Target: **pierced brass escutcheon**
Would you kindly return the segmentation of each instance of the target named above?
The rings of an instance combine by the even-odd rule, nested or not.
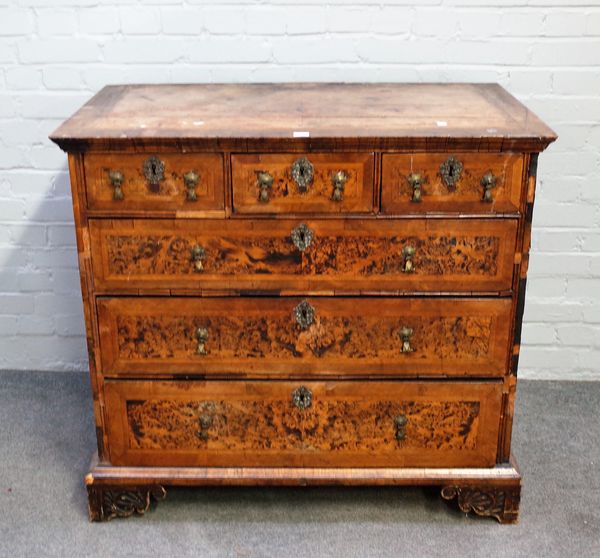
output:
[[[332,181],[333,182],[334,190],[332,196],[332,200],[338,202],[343,200],[343,194],[344,190],[348,177],[347,173],[341,170],[334,174]]]
[[[451,154],[440,166],[440,175],[448,190],[452,191],[456,188],[456,183],[460,180],[463,169],[463,163]]]
[[[404,258],[402,270],[405,273],[413,273],[415,269],[414,264],[412,259],[416,251],[414,247],[410,245],[404,247],[402,253]]]
[[[309,186],[312,184],[314,176],[314,167],[310,161],[306,157],[301,157],[292,164],[291,171],[292,178],[298,187],[299,192],[303,193],[307,191]]]
[[[196,433],[197,437],[203,440],[208,440],[208,431],[213,423],[213,418],[209,415],[201,415],[198,420],[198,424],[199,428],[198,432]]]
[[[410,343],[410,339],[413,334],[413,329],[409,327],[405,326],[401,328],[399,335],[402,342],[401,353],[409,353],[414,351],[414,349]]]
[[[158,191],[160,182],[164,179],[164,175],[165,163],[155,156],[151,156],[143,162],[143,172],[149,184],[151,191],[155,192]]]
[[[199,175],[194,171],[189,171],[183,175],[184,184],[186,189],[186,201],[197,201],[197,195],[195,190],[198,184],[199,180]]]
[[[207,355],[208,353],[206,348],[206,344],[208,340],[209,335],[208,328],[204,327],[198,327],[195,334],[197,341],[197,345],[196,354],[201,355]]]
[[[291,239],[296,248],[300,251],[303,252],[310,247],[314,238],[314,233],[306,224],[302,223],[291,231]]]
[[[113,188],[113,200],[120,201],[124,199],[124,196],[122,188],[124,180],[124,176],[122,172],[115,170],[110,170],[108,174]]]
[[[206,251],[202,246],[198,245],[194,245],[191,250],[191,260],[194,266],[194,272],[200,273],[204,271],[203,261],[206,259]]]
[[[411,173],[407,179],[409,183],[413,190],[411,201],[415,203],[418,203],[422,201],[422,185],[424,181],[423,176],[419,173]]]
[[[271,188],[274,180],[272,175],[265,171],[257,171],[257,181],[259,189],[259,195],[258,200],[262,203],[267,203],[269,200],[269,191]]]
[[[396,438],[399,442],[406,438],[406,427],[408,420],[405,415],[397,415],[394,419],[396,430]]]
[[[483,176],[480,181],[480,183],[484,190],[482,200],[483,202],[490,203],[493,201],[492,190],[496,185],[497,180],[495,175],[491,171],[487,171]]]
[[[302,301],[295,307],[294,312],[294,317],[300,328],[304,330],[311,326],[314,322],[315,314],[315,309],[306,301]]]
[[[312,393],[309,389],[304,386],[301,386],[292,392],[292,401],[294,405],[299,409],[304,410],[310,407],[312,403],[313,397]]]

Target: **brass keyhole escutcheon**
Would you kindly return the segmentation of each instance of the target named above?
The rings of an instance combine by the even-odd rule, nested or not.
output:
[[[461,177],[463,169],[463,163],[454,156],[452,155],[447,158],[440,166],[440,175],[448,190],[453,191]]]
[[[314,323],[315,315],[315,309],[306,301],[302,301],[295,307],[294,312],[294,316],[296,321],[300,328],[304,330],[310,327]]]
[[[313,397],[312,393],[309,389],[304,386],[301,386],[292,392],[292,401],[294,405],[299,409],[304,410],[310,407],[312,403]]]
[[[151,191],[158,192],[160,183],[164,178],[164,173],[165,167],[164,162],[154,155],[145,160],[142,169],[145,177],[148,182]]]
[[[291,231],[291,239],[293,243],[298,250],[302,252],[309,248],[313,241],[314,237],[314,233],[306,224],[302,223]]]
[[[292,164],[291,173],[292,177],[298,188],[299,192],[303,193],[307,191],[309,186],[312,184],[314,176],[314,167],[310,161],[306,157],[301,157]]]

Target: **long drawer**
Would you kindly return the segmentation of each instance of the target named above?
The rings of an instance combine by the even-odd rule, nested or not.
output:
[[[137,220],[90,220],[91,245],[95,288],[97,292],[143,289],[233,290],[291,290],[314,293],[363,291],[416,292],[474,292],[507,291],[511,290],[517,219],[463,220],[425,219],[330,219],[301,221],[296,219],[259,220],[240,219],[220,220]]]
[[[161,466],[315,466],[367,467],[372,466],[483,467],[495,464],[502,392],[500,382],[372,382],[367,385],[357,382],[330,382],[106,381],[105,388],[107,427],[111,464],[118,465]]]
[[[102,365],[105,376],[157,374],[198,374],[277,377],[301,374],[354,375],[464,375],[499,376],[506,371],[510,330],[511,299],[506,298],[485,299],[335,298],[269,298],[265,297],[185,298],[118,297],[97,299]]]

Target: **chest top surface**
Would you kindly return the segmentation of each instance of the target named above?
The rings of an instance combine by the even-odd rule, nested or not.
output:
[[[232,149],[255,149],[278,145],[286,141],[307,147],[355,148],[359,149],[448,148],[478,149],[491,151],[518,150],[541,151],[556,138],[555,133],[534,114],[497,84],[362,84],[288,83],[284,84],[232,84],[122,85],[105,87],[51,135],[51,139],[66,150],[111,149],[132,143],[139,147],[155,147],[158,141],[170,145]]]

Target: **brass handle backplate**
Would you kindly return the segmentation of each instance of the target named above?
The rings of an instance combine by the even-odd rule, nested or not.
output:
[[[207,355],[208,353],[206,348],[206,344],[208,340],[209,335],[208,328],[204,327],[200,327],[196,329],[195,337],[196,335],[197,345],[196,354],[201,355]]]
[[[296,248],[300,251],[303,252],[310,247],[314,238],[314,233],[306,224],[302,223],[291,231],[291,239]]]
[[[292,399],[293,405],[299,409],[304,410],[311,406],[313,397],[312,393],[309,389],[304,386],[301,386],[292,392]]]
[[[460,180],[463,169],[463,163],[454,156],[452,155],[447,158],[440,166],[440,175],[448,190],[453,191],[455,188],[458,181]]]
[[[482,201],[487,203],[491,203],[493,201],[492,190],[496,185],[497,180],[495,175],[491,171],[487,171],[483,176],[480,181],[480,183],[484,190],[483,193]]]
[[[343,194],[344,190],[348,177],[347,173],[342,170],[334,174],[332,181],[334,189],[332,196],[332,200],[338,202],[343,200]]]
[[[164,178],[165,163],[155,156],[151,156],[143,162],[143,172],[149,184],[151,190],[155,192],[158,191],[160,182],[165,179]]]
[[[405,273],[412,273],[415,269],[413,261],[413,257],[416,251],[413,246],[408,245],[404,247],[402,252],[403,256],[403,264],[402,271]]]
[[[399,334],[402,342],[401,351],[403,353],[407,353],[414,352],[414,348],[410,345],[410,339],[413,334],[413,329],[409,327],[405,326],[401,328],[401,329]]]
[[[274,180],[272,175],[265,171],[257,171],[257,179],[259,190],[259,195],[258,200],[262,203],[267,203],[269,200],[269,191],[271,188]]]
[[[194,272],[199,273],[204,271],[204,267],[203,262],[206,258],[206,251],[202,246],[198,245],[194,245],[191,250],[191,260],[194,266]]]
[[[115,170],[109,170],[109,178],[111,182],[113,189],[113,200],[120,201],[124,199],[124,196],[122,188],[124,180],[124,176],[122,172]]]
[[[397,415],[394,419],[396,430],[396,438],[399,442],[406,438],[406,428],[408,421],[407,417],[404,415]]]
[[[183,175],[184,184],[186,189],[186,197],[187,201],[197,201],[197,195],[195,191],[199,181],[199,175],[194,171],[189,171]]]
[[[422,201],[422,192],[423,176],[419,173],[411,173],[408,177],[408,181],[413,190],[411,201],[415,203],[418,203]]]
[[[208,440],[208,431],[211,427],[213,423],[213,418],[209,415],[201,415],[198,420],[198,426],[199,428],[197,432],[197,437],[203,440]]]
[[[299,158],[292,164],[291,171],[292,178],[298,187],[299,192],[303,193],[307,191],[309,186],[312,184],[314,176],[314,167],[310,161],[304,157]]]
[[[301,301],[294,309],[294,317],[300,328],[304,330],[311,326],[314,322],[315,314],[315,308],[306,301]]]

